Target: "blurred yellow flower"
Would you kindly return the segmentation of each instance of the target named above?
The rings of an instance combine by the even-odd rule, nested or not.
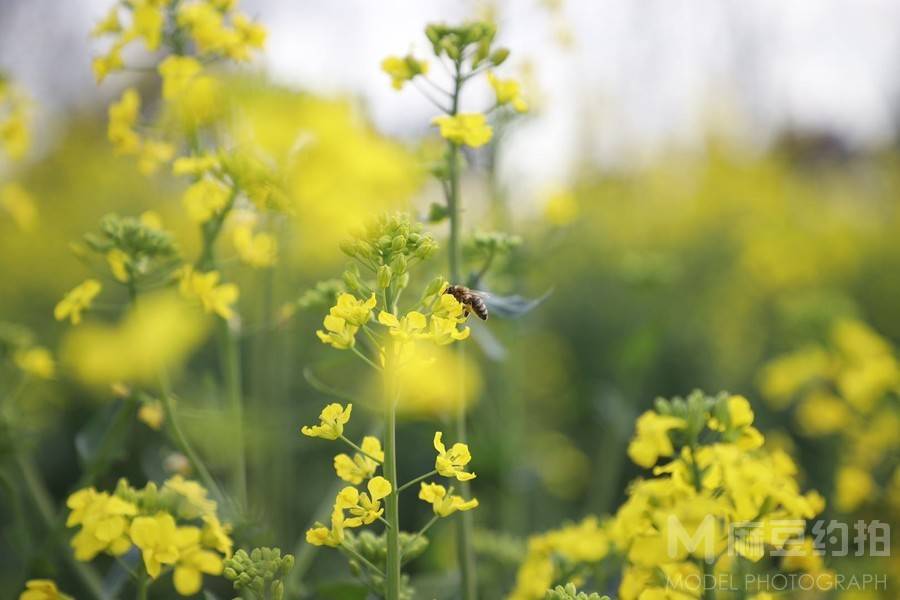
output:
[[[183,596],[192,596],[198,593],[202,587],[203,574],[220,575],[224,567],[222,559],[217,553],[202,548],[199,543],[200,533],[195,527],[179,528],[182,532],[179,547],[179,553],[173,574],[173,581],[176,591]]]
[[[71,597],[60,592],[55,582],[47,579],[34,579],[26,582],[26,589],[19,595],[18,600],[72,600]]]
[[[55,376],[56,365],[51,353],[44,347],[37,346],[29,348],[22,349],[15,352],[14,357],[14,361],[17,367],[30,376],[37,377],[43,379],[51,379]]]
[[[138,419],[154,430],[160,430],[165,420],[165,412],[161,402],[156,399],[151,401],[142,403],[137,413]]]
[[[847,513],[852,512],[869,499],[876,487],[871,475],[865,470],[852,466],[844,466],[838,470],[835,482],[835,506],[839,511]]]
[[[38,211],[36,203],[30,194],[18,183],[10,182],[0,186],[0,208],[7,212],[20,230],[27,232],[32,231],[37,222],[38,216]]]
[[[576,220],[579,214],[579,207],[576,196],[572,191],[561,189],[547,194],[543,210],[544,216],[550,224],[561,227],[571,224]]]
[[[156,173],[161,165],[171,160],[174,155],[175,151],[174,147],[169,143],[155,140],[146,140],[141,147],[138,156],[138,169],[142,175],[148,176]]]
[[[31,136],[28,124],[28,100],[23,93],[6,81],[0,83],[0,147],[10,159],[15,160],[21,159],[26,153],[31,144]]]
[[[135,128],[140,112],[141,100],[137,90],[133,88],[128,88],[123,93],[119,101],[111,104],[108,110],[108,116],[109,120],[107,133],[109,139],[117,153],[126,155],[139,153],[141,144],[141,139]]]
[[[122,26],[119,17],[119,6],[116,4],[110,8],[105,17],[96,24],[91,33],[91,37],[99,37],[108,34],[120,33],[122,30]]]
[[[404,57],[391,56],[384,59],[381,64],[381,69],[391,77],[393,89],[400,90],[407,81],[411,81],[415,76],[427,74],[429,65],[426,61],[422,61],[415,59],[411,54]]]
[[[106,253],[106,257],[107,263],[115,279],[120,282],[126,283],[130,280],[130,276],[128,268],[129,260],[128,255],[118,248],[114,248]]]
[[[209,548],[213,548],[227,557],[232,557],[233,541],[230,536],[231,530],[231,525],[221,523],[217,516],[208,513],[201,516],[204,524],[201,533],[201,541],[203,545]]]
[[[74,375],[84,383],[101,386],[119,382],[154,382],[162,371],[176,368],[198,344],[205,339],[209,323],[175,294],[170,291],[143,295],[140,303],[129,311],[119,323],[113,325],[91,324],[72,331],[63,340],[61,354],[62,362],[70,367]]]
[[[220,161],[218,157],[214,155],[202,154],[204,155],[179,157],[174,161],[172,171],[174,175],[186,175],[199,176],[216,169],[220,167]]]
[[[95,297],[99,294],[102,289],[100,282],[94,279],[88,279],[65,294],[62,300],[55,306],[54,313],[55,319],[59,321],[69,318],[72,325],[78,325],[81,321],[82,313],[89,308]]]
[[[149,50],[156,51],[159,47],[163,31],[165,6],[156,0],[138,0],[131,3],[133,22],[131,32],[135,37],[143,38]]]
[[[174,565],[179,559],[179,547],[189,543],[195,536],[199,536],[199,530],[195,527],[178,527],[173,516],[169,513],[161,512],[153,516],[138,516],[132,522],[129,529],[129,534],[133,542],[141,551],[142,559],[148,575],[153,579],[159,578],[163,565]]]
[[[232,242],[241,261],[254,268],[265,268],[273,266],[277,260],[278,253],[277,248],[277,241],[273,235],[265,232],[254,233],[251,226],[242,224],[235,227],[232,231]]]
[[[481,113],[461,113],[455,116],[443,115],[433,118],[432,123],[439,126],[441,136],[451,142],[458,145],[467,145],[474,148],[480,147],[490,141],[492,137],[492,128],[487,123],[485,115]]]
[[[159,64],[158,71],[162,79],[162,95],[165,100],[171,100],[176,99],[190,89],[194,80],[202,71],[202,66],[199,61],[191,57],[174,55],[170,55]]]
[[[475,497],[467,501],[460,496],[449,493],[446,488],[440,484],[428,483],[423,482],[420,487],[419,498],[431,504],[435,514],[441,517],[446,517],[458,511],[465,511],[474,509],[479,505],[478,501]]]
[[[82,526],[71,542],[77,561],[91,561],[98,553],[107,552],[115,556],[119,556],[127,552],[132,544],[127,532],[128,524],[127,517],[137,514],[138,509],[134,504],[105,492],[98,492],[93,488],[87,488],[74,492],[67,500],[66,505],[71,510],[66,523],[66,527]]]
[[[95,57],[92,62],[92,67],[97,83],[101,83],[108,75],[124,68],[124,62],[121,55],[121,45],[115,44],[106,55]]]
[[[300,432],[310,437],[318,437],[329,440],[334,440],[340,437],[343,433],[343,427],[349,421],[352,410],[352,404],[347,404],[346,409],[337,403],[333,403],[326,406],[321,412],[319,417],[320,421],[320,425],[310,426],[303,426]]]
[[[801,400],[796,409],[795,418],[799,427],[806,435],[813,436],[830,435],[848,427],[853,421],[853,416],[845,402],[830,392],[822,391],[814,391]]]
[[[191,220],[197,223],[204,223],[218,214],[227,207],[232,197],[233,192],[228,186],[216,179],[204,177],[188,187],[183,196],[183,203]]]
[[[454,414],[461,409],[467,409],[469,405],[478,399],[483,384],[478,362],[469,353],[462,355],[445,346],[432,345],[425,340],[410,348],[403,368],[397,369],[395,374],[400,388],[404,391],[400,396],[397,409],[403,416],[427,417],[440,418]],[[382,388],[380,377],[373,377],[372,383],[373,395]]]
[[[442,440],[442,432],[436,432],[434,436],[433,443],[435,449],[437,453],[435,464],[435,469],[440,475],[450,478],[455,478],[460,481],[466,481],[474,479],[477,476],[473,473],[465,471],[465,468],[472,459],[468,446],[466,444],[458,442],[454,444],[448,452]]]
[[[187,265],[181,269],[179,289],[183,297],[199,301],[205,312],[217,315],[222,318],[228,320],[235,316],[233,305],[239,297],[238,287],[232,283],[219,284],[220,276],[219,271],[197,272],[191,266]]]
[[[522,113],[528,111],[528,104],[521,96],[519,83],[513,79],[503,79],[499,78],[492,72],[487,72],[487,79],[495,94],[497,105],[504,105],[509,104],[518,112]]]
[[[208,498],[208,490],[196,481],[186,479],[179,475],[175,475],[164,482],[163,491],[171,490],[183,498],[184,504],[178,507],[178,513],[186,518],[192,519],[214,515],[217,508],[217,502]]]
[[[669,430],[685,428],[686,424],[683,419],[671,416],[660,415],[653,411],[647,411],[638,418],[636,426],[636,435],[628,445],[628,455],[635,463],[645,468],[649,468],[656,464],[657,460],[661,457],[671,456],[675,450],[669,437]]]

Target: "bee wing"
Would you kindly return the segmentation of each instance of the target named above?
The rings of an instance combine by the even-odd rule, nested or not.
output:
[[[477,290],[471,290],[483,298],[492,316],[495,315],[502,318],[517,318],[535,309],[547,299],[554,290],[550,289],[538,298],[526,298],[520,295],[501,296],[488,292]]]
[[[494,334],[489,327],[479,320],[470,321],[470,326],[472,333],[472,338],[481,349],[486,357],[495,362],[501,362],[505,360],[508,353],[507,349],[504,345]]]

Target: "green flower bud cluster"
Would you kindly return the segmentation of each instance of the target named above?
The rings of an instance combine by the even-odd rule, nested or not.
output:
[[[496,32],[496,27],[492,23],[477,21],[454,27],[441,24],[431,24],[427,26],[425,32],[426,36],[432,44],[434,54],[439,57],[445,55],[453,61],[461,61],[466,55],[466,51],[471,48],[476,48],[471,58],[472,68],[476,68],[486,62],[493,66],[498,66],[504,62],[509,54],[509,50],[505,48],[491,48]]]
[[[121,499],[132,503],[139,507],[142,513],[152,514],[159,512],[166,512],[180,519],[189,521],[199,519],[204,513],[204,508],[215,510],[215,502],[206,497],[206,490],[194,482],[190,482],[186,484],[196,486],[197,494],[195,498],[188,498],[171,487],[165,485],[161,488],[154,482],[149,482],[142,488],[133,488],[126,479],[120,478],[113,494]],[[201,501],[206,504],[205,508],[199,505]]]
[[[121,268],[127,270],[127,275],[122,273],[115,274],[120,281],[153,275],[165,275],[179,264],[179,253],[173,238],[169,232],[149,226],[139,219],[132,217],[121,217],[115,214],[108,214],[101,219],[99,234],[89,233],[84,236],[85,243],[92,250],[103,255],[109,260],[112,253],[117,253],[121,258]]]
[[[409,269],[415,262],[425,260],[434,254],[438,247],[431,235],[423,232],[421,224],[412,222],[407,214],[398,213],[393,215],[383,215],[374,220],[365,227],[352,232],[352,238],[343,242],[340,247],[343,252],[371,271],[374,276],[374,282],[370,285],[363,281],[356,265],[350,265],[344,275],[344,282],[349,290],[366,296],[374,289],[385,289],[392,287],[399,290],[405,288],[409,281]]]
[[[150,227],[133,217],[121,217],[115,214],[108,214],[101,219],[100,226],[100,235],[89,233],[85,235],[85,241],[91,249],[102,254],[114,249],[121,250],[133,259],[152,259],[162,257],[169,257],[177,255],[177,248],[170,233],[166,231]]]
[[[564,586],[557,586],[553,589],[548,591],[545,600],[609,600],[608,596],[601,596],[597,593],[593,593],[589,595],[583,592],[578,592],[576,586],[571,582]]]
[[[358,533],[352,532],[345,532],[344,544],[352,551],[345,554],[352,570],[358,577],[372,572],[359,564],[354,552],[382,570],[386,567],[387,545],[385,533],[378,534],[365,530]],[[402,559],[404,563],[420,556],[427,549],[429,542],[425,536],[399,532],[399,543],[402,550]],[[404,574],[401,581],[400,598],[404,600],[412,600],[415,592],[409,584],[408,576]],[[384,579],[377,575],[371,575],[368,582],[376,593],[384,595]]]
[[[282,555],[280,549],[263,547],[253,549],[249,554],[243,549],[238,549],[231,558],[225,560],[223,574],[225,578],[232,582],[235,590],[248,593],[259,600],[267,599],[282,600],[284,596],[284,586],[283,579],[294,566],[294,556],[289,554]]]
[[[670,400],[659,398],[655,401],[656,411],[661,415],[678,417],[684,419],[687,425],[683,430],[675,430],[670,433],[677,445],[689,446],[696,442],[708,421],[708,415],[714,412],[718,405],[727,413],[726,401],[728,397],[728,393],[721,393],[714,397],[708,396],[699,390],[694,390],[687,398],[675,397]]]
[[[338,295],[345,291],[345,285],[340,279],[331,279],[317,282],[315,287],[304,292],[295,302],[296,308],[305,310],[310,309],[317,309],[327,308],[333,305]]]
[[[523,562],[526,556],[526,542],[520,538],[494,530],[476,529],[472,539],[473,547],[477,555],[487,557],[499,563],[517,566]]]

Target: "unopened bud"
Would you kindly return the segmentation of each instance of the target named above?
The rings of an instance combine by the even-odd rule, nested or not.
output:
[[[389,287],[391,282],[392,276],[392,271],[390,267],[391,266],[383,265],[378,269],[377,276],[377,283],[380,288],[385,288]]]

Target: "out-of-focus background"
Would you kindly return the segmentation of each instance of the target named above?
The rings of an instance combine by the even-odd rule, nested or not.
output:
[[[298,176],[298,195],[314,199],[291,217],[283,261],[268,271],[234,270],[242,289],[251,501],[258,543],[303,549],[303,532],[332,483],[331,450],[296,435],[330,398],[316,382],[348,381],[353,393],[365,394],[368,382],[341,374],[349,367],[316,341],[322,311],[298,311],[291,321],[269,328],[283,306],[343,267],[337,244],[347,228],[339,215],[411,206],[423,216],[439,191],[433,184],[372,175],[385,153],[402,153],[412,166],[434,138],[433,109],[412,87],[395,92],[378,66],[385,55],[427,51],[424,23],[491,17],[512,56],[501,72],[520,79],[532,111],[504,128],[493,147],[475,154],[464,185],[466,231],[504,230],[524,241],[482,284],[493,293],[549,298],[521,319],[488,321],[492,340],[473,351],[474,403],[470,415],[485,598],[499,597],[509,589],[519,539],[572,518],[614,512],[639,469],[624,454],[636,416],[658,396],[726,390],[750,397],[766,439],[795,456],[803,485],[826,495],[828,517],[879,519],[897,525],[900,493],[897,347],[900,333],[900,5],[890,0],[608,1],[406,2],[244,0],[240,5],[269,29],[267,48],[231,90],[260,121],[280,116],[284,127],[316,127],[332,118],[349,132],[341,145],[309,168],[319,187]],[[129,159],[114,156],[106,139],[106,108],[126,85],[150,86],[139,72],[120,74],[96,86],[89,66],[98,44],[87,35],[109,7],[104,0],[5,0],[0,3],[0,70],[30,96],[35,143],[24,161],[0,169],[33,197],[37,213],[25,219],[0,203],[0,321],[27,326],[43,345],[56,350],[67,329],[51,317],[60,295],[90,274],[69,249],[108,212],[135,215],[152,208],[180,235],[184,248],[197,248],[177,202],[184,186],[169,177],[144,178]],[[112,393],[81,385],[63,373],[27,395],[28,436],[56,501],[71,491],[91,453],[91,434],[116,406]],[[193,357],[178,382],[188,432],[216,469],[226,472],[230,429],[215,382],[216,354],[205,347]],[[137,482],[162,475],[172,448],[137,420],[118,450],[105,484],[125,475]],[[0,582],[4,595],[43,554],[16,556],[10,541],[18,515],[3,498]],[[402,456],[401,472],[430,469],[430,438],[417,427],[401,430],[401,446],[425,449]],[[433,550],[411,568],[439,573],[452,554],[452,528],[436,529]],[[303,565],[314,581],[345,574],[341,562],[320,552]],[[861,564],[845,559],[842,570],[897,572],[897,558]],[[464,107],[479,111],[491,99],[487,86],[466,96]],[[419,588],[439,596],[449,583],[435,576]],[[418,506],[404,518],[424,518]]]

